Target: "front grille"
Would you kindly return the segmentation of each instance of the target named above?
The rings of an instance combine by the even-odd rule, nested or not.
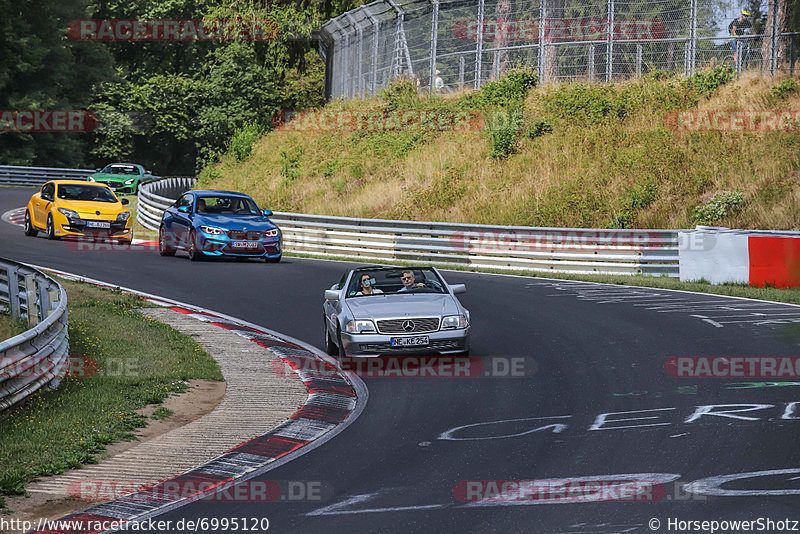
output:
[[[263,233],[259,231],[249,231],[229,230],[228,233],[229,238],[237,240],[258,240],[262,238]]]
[[[432,332],[438,330],[439,324],[439,317],[432,318],[411,318],[401,319],[381,320],[377,321],[377,326],[380,333],[387,334],[407,334],[428,332]],[[413,329],[403,329],[403,323],[410,320],[413,324]]]
[[[455,340],[445,340],[441,341],[433,341],[428,345],[412,347],[393,347],[388,343],[379,343],[359,344],[360,349],[366,352],[381,352],[385,353],[394,352],[406,352],[410,350],[414,351],[437,350],[453,350],[458,348],[461,346],[459,341]]]

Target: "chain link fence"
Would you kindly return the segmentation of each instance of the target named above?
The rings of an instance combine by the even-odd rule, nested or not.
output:
[[[740,72],[755,70],[770,74],[785,70],[793,75],[800,45],[800,33],[778,33],[776,23],[759,34],[731,40],[727,25],[739,15],[740,7],[706,0],[378,0],[328,21],[318,33],[321,53],[326,63],[326,94],[330,99],[374,95],[395,78],[406,77],[423,89],[439,92],[478,87],[520,64],[537,70],[540,81],[610,81],[642,76],[657,68],[689,76],[697,70],[725,63]]]

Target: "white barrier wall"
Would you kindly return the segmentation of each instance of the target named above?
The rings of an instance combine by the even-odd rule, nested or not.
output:
[[[732,283],[739,283],[748,284],[750,277],[750,262],[748,246],[748,233],[719,229],[679,231],[679,275],[681,281],[694,281],[703,279],[713,284]]]

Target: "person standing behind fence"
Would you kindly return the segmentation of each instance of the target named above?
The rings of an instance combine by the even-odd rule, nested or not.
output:
[[[434,88],[437,93],[440,93],[444,91],[445,87],[444,81],[440,75],[440,71],[436,69],[435,73]]]
[[[737,63],[737,41],[736,37],[744,35],[748,29],[752,28],[752,24],[749,19],[751,13],[744,9],[741,12],[741,16],[732,20],[728,27],[729,35],[734,38],[730,40],[730,44],[733,51],[734,63]]]

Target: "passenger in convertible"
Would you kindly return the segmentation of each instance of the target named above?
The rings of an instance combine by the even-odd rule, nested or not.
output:
[[[371,277],[369,273],[362,273],[360,278],[361,290],[356,293],[356,295],[364,295],[381,294],[384,292],[380,289],[374,287],[375,279]]]

